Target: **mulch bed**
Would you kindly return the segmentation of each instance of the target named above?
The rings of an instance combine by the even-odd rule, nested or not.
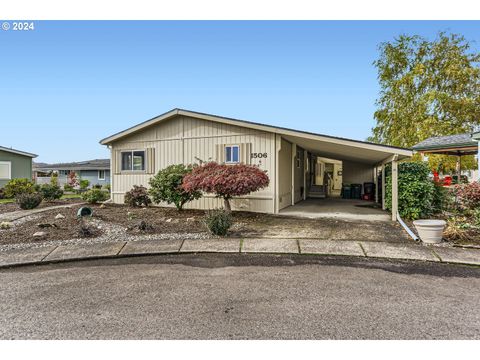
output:
[[[312,219],[289,217],[247,212],[233,212],[234,224],[228,233],[228,237],[302,238],[339,239],[349,240],[356,239],[378,241],[408,241],[408,237],[399,225],[386,222],[378,222],[362,223],[325,218]],[[90,225],[93,231],[91,237],[105,236],[107,241],[125,240],[130,236],[142,235],[165,236],[185,234],[203,236],[210,236],[203,222],[205,210],[189,210],[178,211],[174,208],[151,207],[147,208],[130,208],[124,205],[107,204],[102,206],[98,205],[90,205],[94,212],[93,217],[84,219],[83,222]],[[69,208],[54,209],[30,216],[19,221],[13,229],[5,230],[0,230],[0,245],[42,242],[54,240],[67,240],[81,238],[80,231],[82,221],[77,218],[77,210],[81,206],[77,204]],[[47,236],[39,238],[33,237],[34,232],[45,231]],[[38,224],[55,224],[55,227],[40,228]],[[65,219],[54,219],[57,214],[65,215]]]

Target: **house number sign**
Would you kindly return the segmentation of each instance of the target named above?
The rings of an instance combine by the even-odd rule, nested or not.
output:
[[[267,153],[251,153],[251,158],[267,158]]]

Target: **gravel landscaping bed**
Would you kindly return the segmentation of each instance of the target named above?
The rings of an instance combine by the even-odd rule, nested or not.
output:
[[[77,210],[84,205],[76,204],[69,208],[59,208],[28,216],[12,222],[11,229],[0,230],[0,251],[17,248],[70,244],[144,240],[179,239],[201,239],[214,237],[207,231],[203,222],[205,210],[188,210],[178,211],[174,208],[149,207],[145,208],[131,208],[127,206],[114,204],[92,205],[93,217],[77,218]],[[247,212],[233,212],[234,223],[227,236],[231,238],[251,237],[268,238],[305,238],[326,240],[389,241],[396,242],[409,241],[407,235],[398,224],[385,222],[364,222],[322,218],[316,219],[299,218]],[[33,235],[42,232],[40,236]]]

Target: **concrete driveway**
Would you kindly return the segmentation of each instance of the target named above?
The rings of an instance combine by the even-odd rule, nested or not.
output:
[[[355,258],[317,258],[305,256],[237,255],[179,255],[96,261],[5,270],[0,270],[0,338],[7,339],[480,339],[480,269],[431,263],[377,261]]]
[[[384,211],[380,208],[376,207],[374,203],[370,201],[344,199],[338,198],[327,198],[325,199],[307,199],[296,204],[280,210],[280,215],[293,216],[315,219],[318,218],[331,218],[347,220],[372,221],[391,221],[391,216],[389,212]]]

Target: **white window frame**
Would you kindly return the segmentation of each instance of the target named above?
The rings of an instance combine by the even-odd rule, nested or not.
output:
[[[97,175],[98,180],[105,180],[106,171],[104,170],[98,170],[98,177]],[[103,172],[103,177],[100,177],[100,173]]]
[[[3,165],[8,165],[8,177],[6,178],[0,178],[0,179],[5,180],[11,180],[11,161],[0,161],[0,164]]]
[[[240,145],[226,145],[224,150],[225,152],[225,163],[228,164],[237,164],[241,162],[240,155]],[[233,149],[236,148],[238,149],[238,161],[233,161]],[[230,161],[228,161],[227,156],[227,149],[230,148],[231,156],[232,160]]]
[[[144,149],[137,149],[135,150],[124,150],[120,151],[121,172],[127,172],[144,173],[146,172],[147,164],[147,157],[146,150]],[[143,165],[144,169],[140,170],[134,170],[133,167],[133,159],[134,155],[132,154],[135,152],[143,152],[144,156],[144,161]],[[123,169],[123,154],[126,153],[130,153],[132,157],[132,165],[131,169]]]

